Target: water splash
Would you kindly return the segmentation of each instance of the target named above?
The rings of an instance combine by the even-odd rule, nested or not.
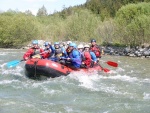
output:
[[[145,93],[144,91],[143,95],[143,99],[148,100],[150,100],[150,93]]]
[[[24,75],[21,73],[24,69],[20,66],[15,67],[13,68],[9,68],[9,69],[4,66],[6,66],[5,62],[2,66],[1,72],[2,70],[2,75],[13,75],[11,74],[15,75],[22,76]]]
[[[7,85],[18,82],[20,81],[16,80],[2,80],[4,81],[0,81],[0,85]]]
[[[80,72],[71,73],[69,76],[70,76],[70,78],[77,80],[79,82],[78,86],[81,87],[83,87],[94,91],[98,90],[95,86],[95,82],[99,80],[99,76],[98,78],[99,74],[98,76],[97,72],[93,73],[93,75],[91,75],[91,74],[80,71]]]

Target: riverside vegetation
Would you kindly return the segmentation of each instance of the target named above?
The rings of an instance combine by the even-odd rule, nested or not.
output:
[[[117,2],[112,0],[87,0],[86,3],[78,6],[66,8],[64,7],[61,12],[55,12],[52,14],[48,14],[46,8],[43,6],[39,9],[37,15],[32,15],[31,11],[27,11],[23,13],[19,11],[8,10],[7,12],[0,12],[0,48],[20,48],[28,43],[34,39],[40,39],[48,41],[65,41],[69,40],[78,41],[89,42],[90,38],[95,38],[98,44],[106,45],[110,42],[117,46],[123,46],[127,45],[134,46],[140,45],[144,43],[150,43],[150,4],[149,0],[117,0]]]

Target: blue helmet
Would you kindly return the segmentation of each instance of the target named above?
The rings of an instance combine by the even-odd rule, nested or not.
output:
[[[32,44],[38,44],[38,40],[34,40],[33,39]]]
[[[59,42],[55,42],[54,45],[59,45]]]
[[[74,43],[70,43],[69,46],[71,46],[75,48],[78,46]]]
[[[44,46],[48,46],[49,44],[49,42],[45,42],[44,45]]]
[[[92,44],[92,42],[96,42],[95,38],[94,40],[93,38],[91,41]]]
[[[59,42],[55,42],[54,45],[55,48],[58,49],[60,47]]]

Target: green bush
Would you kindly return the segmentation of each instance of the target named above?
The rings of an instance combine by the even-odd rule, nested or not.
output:
[[[128,44],[133,45],[139,45],[145,42],[150,42],[149,35],[150,37],[150,7],[150,3],[139,3],[137,4],[131,4],[124,6],[118,11],[115,19],[117,24],[118,24],[118,29],[119,27],[118,34],[121,30],[122,36],[122,37],[121,41]]]
[[[8,13],[4,13],[0,15],[0,43],[1,47],[20,47],[26,42],[34,38],[38,35],[38,30],[36,26],[36,22],[35,17],[31,16],[28,16],[24,14],[20,13],[15,14],[11,14],[11,12],[8,16]]]

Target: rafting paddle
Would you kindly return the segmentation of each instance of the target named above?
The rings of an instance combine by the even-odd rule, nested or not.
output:
[[[110,71],[110,70],[106,68],[102,68],[103,71],[107,73]]]
[[[116,67],[118,67],[118,63],[110,61],[107,61],[106,63],[111,66]],[[106,68],[101,67],[103,71],[107,73],[108,72],[110,72],[110,70]]]
[[[13,60],[15,61],[11,61],[7,63],[7,67],[9,68],[17,66],[20,62],[25,61],[23,60]]]
[[[118,63],[110,61],[107,61],[106,63],[111,66],[116,67],[118,67]]]
[[[108,62],[104,62],[111,66],[116,67],[118,67],[118,63],[111,61],[106,61]],[[106,68],[104,68],[100,65],[103,71],[107,73],[111,71],[110,70]]]
[[[102,71],[103,71],[107,73],[111,71],[110,70],[106,68],[103,68],[100,64],[96,63],[101,67]]]

